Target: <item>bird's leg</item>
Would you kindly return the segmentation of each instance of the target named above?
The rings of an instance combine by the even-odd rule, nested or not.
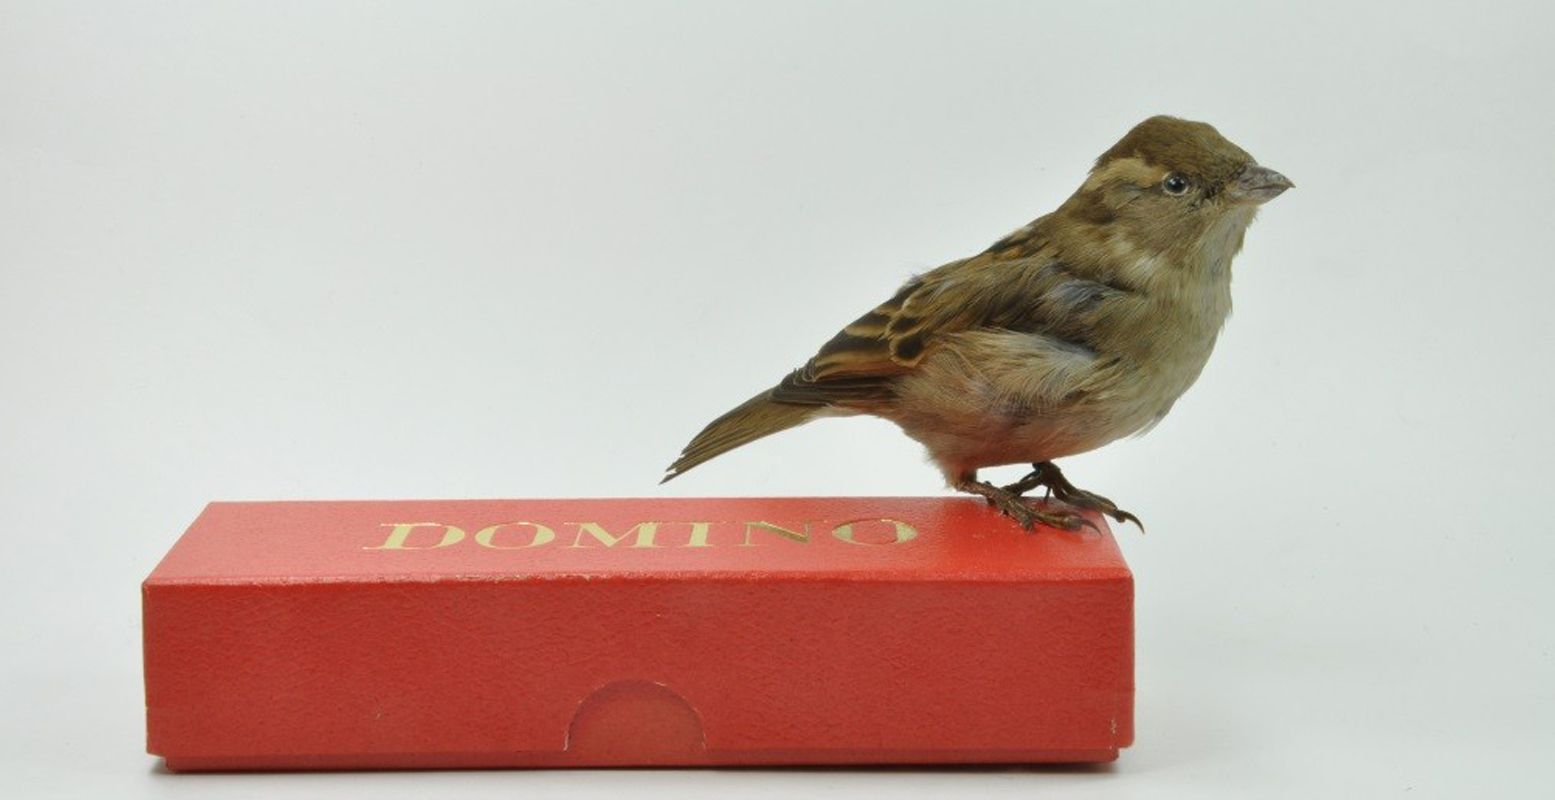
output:
[[[1033,463],[1033,472],[1014,484],[1003,488],[1021,493],[1041,485],[1047,488],[1051,496],[1063,502],[1076,507],[1098,511],[1120,522],[1132,522],[1143,531],[1144,527],[1138,517],[1120,508],[1112,501],[1104,496],[1080,489],[1068,481],[1056,465],[1051,462]]]
[[[1038,468],[1014,483],[1003,486],[1001,490],[1017,495],[1023,495],[1035,488],[1043,486],[1041,465],[1033,464]]]
[[[1033,507],[1018,494],[977,479],[975,473],[967,473],[960,477],[953,487],[958,490],[983,497],[988,503],[1029,531],[1033,530],[1038,523],[1053,527],[1071,531],[1087,526],[1094,529],[1095,525],[1081,515],[1070,511],[1059,511]]]

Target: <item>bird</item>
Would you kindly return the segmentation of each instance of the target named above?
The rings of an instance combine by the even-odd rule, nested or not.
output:
[[[912,277],[890,298],[844,327],[805,363],[768,388],[704,426],[667,469],[661,483],[736,447],[819,418],[867,414],[890,420],[923,446],[952,489],[978,496],[1030,532],[1040,525],[1071,531],[1094,526],[1082,512],[1091,510],[1144,528],[1137,517],[1104,496],[1077,488],[1053,462],[1153,428],[1199,377],[1232,310],[1231,266],[1260,207],[1295,185],[1281,173],[1264,166],[1208,123],[1162,115],[1139,122],[1095,161],[1082,184],[1055,210],[1024,225],[977,254]],[[1030,463],[1032,472],[1009,486],[978,479],[980,469]],[[1033,503],[1024,494],[1044,487],[1047,502]]]

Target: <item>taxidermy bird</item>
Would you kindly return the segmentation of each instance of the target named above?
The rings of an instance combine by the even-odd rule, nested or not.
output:
[[[1058,209],[1020,228],[976,256],[951,262],[910,280],[890,299],[845,327],[797,371],[705,426],[667,470],[666,481],[728,450],[820,417],[869,413],[891,421],[924,446],[952,488],[980,496],[1029,530],[1039,523],[1071,530],[1090,524],[1076,509],[1091,509],[1138,525],[1138,519],[1101,495],[1077,489],[1052,462],[1152,428],[1197,379],[1231,310],[1231,264],[1259,207],[1294,185],[1204,123],[1157,115],[1139,124],[1097,159],[1085,182]],[[1030,462],[1033,472],[1003,488],[978,479],[979,468]],[[1032,505],[1021,496],[1040,486],[1061,503]]]

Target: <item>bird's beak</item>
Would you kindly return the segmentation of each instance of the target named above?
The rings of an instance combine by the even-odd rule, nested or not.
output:
[[[1288,189],[1294,186],[1293,182],[1277,171],[1255,164],[1251,164],[1242,170],[1227,191],[1228,196],[1235,201],[1261,204],[1276,197]]]

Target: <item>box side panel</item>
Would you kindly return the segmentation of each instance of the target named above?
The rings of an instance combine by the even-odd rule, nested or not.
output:
[[[504,591],[501,585],[377,584],[152,586],[146,604],[148,722],[150,750],[169,757],[304,756],[335,754],[484,752],[494,750],[561,750],[565,744],[566,699],[540,690],[548,678],[527,671],[566,669],[571,642],[559,607],[535,609],[531,593]],[[497,626],[523,633],[495,641],[486,636],[494,618],[509,618]]]
[[[176,768],[535,766],[592,763],[842,763],[1106,760],[1132,738],[1132,591],[1128,579],[1042,582],[775,580],[754,574],[747,580],[582,580],[148,586],[146,598],[148,745]]]

